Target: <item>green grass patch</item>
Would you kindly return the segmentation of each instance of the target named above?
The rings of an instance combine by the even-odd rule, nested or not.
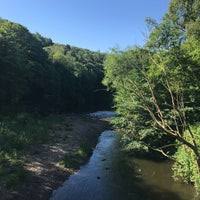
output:
[[[23,161],[19,159],[19,157],[15,154],[12,155],[0,153],[0,185],[3,187],[10,189],[14,189],[18,185],[24,181],[26,177],[26,173],[23,167]]]
[[[34,115],[23,113],[12,116],[0,116],[0,187],[15,188],[19,184],[25,179],[26,173],[24,170],[23,165],[24,164],[23,157],[26,153],[28,149],[31,145],[38,144],[48,143],[50,136],[50,130],[55,123],[59,123],[63,122],[63,118],[58,116],[57,117],[53,116],[46,117],[42,117],[38,115]]]
[[[91,154],[92,150],[91,146],[87,143],[82,143],[79,148],[80,149],[78,149],[74,152],[70,154],[66,154],[63,159],[64,160],[61,160],[60,164],[67,168],[71,168],[75,169],[79,168],[81,164],[83,164],[86,158]]]

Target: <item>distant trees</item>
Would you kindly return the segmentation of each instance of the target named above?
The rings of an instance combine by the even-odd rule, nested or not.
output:
[[[39,34],[40,33],[36,33],[32,35],[39,41],[43,48],[44,47],[53,45],[53,41],[49,38],[46,38]]]
[[[1,19],[0,20],[0,112],[14,112],[19,111],[42,112],[46,113],[53,112],[61,112],[76,111],[92,109],[103,107],[109,104],[111,99],[108,93],[94,92],[105,87],[100,83],[103,77],[103,68],[102,66],[105,55],[101,53],[73,47],[69,45],[61,45],[53,44],[52,40],[41,36],[39,33],[31,34],[24,26]]]
[[[29,92],[31,87],[33,97],[36,98],[41,98],[41,101],[43,101],[44,96],[40,96],[40,92],[43,90],[46,90],[42,87],[46,84],[45,77],[48,73],[44,74],[42,69],[50,70],[48,64],[47,56],[45,52],[44,52],[40,43],[32,34],[30,34],[28,30],[21,25],[12,23],[1,19],[0,24],[0,59],[1,65],[0,82],[0,89],[1,93],[0,98],[1,98],[0,103],[1,109],[10,110],[18,108],[22,106],[26,101],[28,105],[28,103],[30,96]],[[37,89],[38,95],[33,94]],[[43,91],[43,95],[45,92]]]
[[[172,0],[169,9],[160,25],[149,19],[151,30],[150,36],[144,48],[135,48],[124,51],[114,50],[108,55],[104,65],[105,73],[104,84],[115,91],[115,104],[119,117],[115,120],[115,124],[123,134],[122,139],[127,149],[133,149],[138,151],[152,149],[157,151],[174,160],[175,162],[173,169],[176,177],[180,177],[184,180],[190,182],[194,182],[196,187],[200,190],[200,145],[199,141],[200,105],[200,83],[199,79],[200,73],[200,64],[199,60],[200,56],[199,21],[199,1],[191,0]],[[178,150],[174,157],[169,153],[169,150],[173,147]]]
[[[67,73],[69,78],[67,84],[67,78],[66,80],[67,74],[63,75],[64,71],[57,77],[63,78],[65,88],[61,87],[66,92],[62,91],[62,95],[68,95],[68,98],[64,98],[68,100],[71,105],[72,110],[75,109],[83,110],[99,108],[100,109],[107,106],[108,108],[110,105],[112,100],[112,96],[105,90],[105,86],[103,86],[101,82],[104,76],[103,71],[103,62],[106,55],[98,52],[92,52],[88,50],[69,46],[70,45],[60,45],[56,44],[45,48],[49,56],[49,58],[55,67],[58,74],[59,70],[63,70]]]

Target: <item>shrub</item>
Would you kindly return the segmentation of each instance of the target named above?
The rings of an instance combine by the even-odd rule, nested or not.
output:
[[[172,170],[173,168],[174,176],[175,180],[179,180],[183,181],[187,183],[193,183],[198,193],[200,190],[200,175],[196,157],[192,150],[187,147],[188,146],[182,145],[177,149],[177,151],[174,157],[176,161],[174,164]],[[193,126],[191,129],[194,134],[195,139],[200,149],[200,125],[195,125],[197,126]],[[188,141],[192,142],[192,139],[187,130],[184,134],[184,136]]]

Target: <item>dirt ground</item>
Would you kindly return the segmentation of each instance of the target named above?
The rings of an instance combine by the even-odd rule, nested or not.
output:
[[[93,119],[84,115],[72,114],[64,116],[64,120],[62,123],[52,126],[50,135],[50,142],[47,144],[36,145],[32,146],[25,157],[26,163],[24,167],[28,173],[27,177],[24,184],[17,188],[16,191],[0,191],[0,200],[45,200],[49,198],[53,190],[59,187],[70,175],[74,173],[76,169],[72,168],[64,168],[60,163],[60,162],[66,154],[70,154],[78,149],[83,142],[84,141],[89,141],[90,147],[95,147],[98,137],[102,131],[106,130],[109,126],[107,121],[97,119]],[[88,160],[89,156],[87,156],[83,162],[85,162]]]

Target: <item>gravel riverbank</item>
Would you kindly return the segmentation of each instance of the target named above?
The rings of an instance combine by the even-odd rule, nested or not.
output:
[[[24,167],[27,172],[27,176],[25,180],[24,184],[20,185],[15,191],[0,191],[1,198],[0,199],[5,200],[44,200],[48,199],[52,191],[58,187],[72,174],[78,169],[78,167],[88,160],[92,150],[95,146],[97,142],[98,137],[102,131],[106,130],[109,126],[108,122],[100,119],[95,119],[85,115],[72,114],[64,116],[64,120],[62,122],[52,126],[51,130],[51,134],[50,142],[46,144],[35,145],[30,147],[25,157],[26,161]],[[66,157],[69,158],[72,154],[76,155],[76,159],[77,161],[75,166],[71,165],[70,167],[66,163],[62,162]],[[81,152],[81,146],[85,146],[88,150],[84,154],[75,152]]]

